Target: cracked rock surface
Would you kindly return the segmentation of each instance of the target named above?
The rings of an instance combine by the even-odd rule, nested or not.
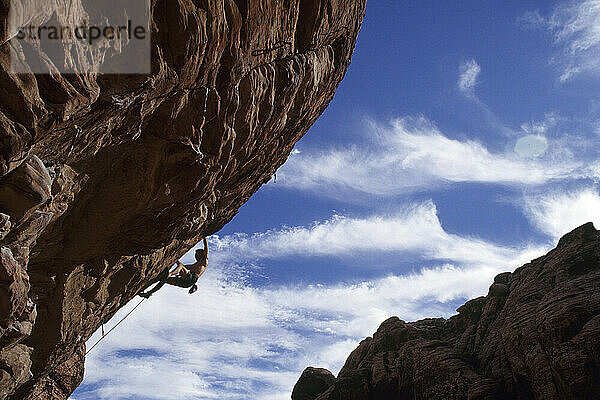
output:
[[[10,74],[10,48],[22,51],[7,26],[9,1],[1,0],[0,11],[0,399],[66,399],[82,380],[86,341],[102,322],[111,318],[151,278],[171,264],[205,236],[220,230],[287,158],[294,145],[324,111],[348,68],[365,9],[365,0],[151,0],[152,74],[144,75],[59,74],[49,60],[44,66],[53,74]],[[84,0],[51,0],[39,8],[34,0],[21,0],[23,19],[40,23],[52,19],[61,22],[82,18],[91,2]],[[65,62],[85,48],[64,49]],[[27,50],[42,53],[43,47]]]
[[[413,400],[494,400],[527,399],[561,400],[574,399],[600,399],[600,255],[600,234],[590,222],[565,235],[554,250],[509,273],[497,275],[486,296],[471,300],[458,309],[458,314],[448,319],[428,319],[408,323],[394,317],[383,322],[375,334],[364,340],[350,355],[334,383],[316,393],[301,388],[312,388],[305,372],[295,387],[293,400]]]

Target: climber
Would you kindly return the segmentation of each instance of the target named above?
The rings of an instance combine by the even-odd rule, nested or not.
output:
[[[177,260],[177,267],[170,273],[170,267],[165,268],[157,277],[153,279],[137,293],[142,297],[148,298],[154,293],[167,284],[184,288],[190,288],[189,293],[194,293],[197,289],[196,281],[206,270],[208,263],[208,243],[206,237],[203,239],[204,249],[198,249],[195,253],[196,263],[189,265],[185,265]],[[147,292],[143,292],[146,290],[156,282],[156,286]]]

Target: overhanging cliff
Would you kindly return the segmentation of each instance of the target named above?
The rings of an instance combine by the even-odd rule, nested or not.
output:
[[[10,74],[11,31],[7,28],[8,0],[0,2],[2,45],[0,49],[0,303],[0,399],[66,399],[82,380],[85,342],[94,331],[132,298],[144,283],[184,254],[204,236],[219,231],[285,160],[293,147],[326,108],[349,65],[367,0],[288,0],[270,1],[227,0],[154,0],[150,3],[152,74],[143,75],[49,74]],[[43,8],[30,6],[36,2],[22,0],[23,8],[36,20],[67,20],[91,5],[90,1],[53,0]],[[73,56],[78,49],[64,49],[65,59]]]

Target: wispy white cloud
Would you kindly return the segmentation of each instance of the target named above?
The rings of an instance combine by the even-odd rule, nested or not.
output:
[[[530,10],[518,17],[517,22],[520,26],[524,28],[539,29],[546,29],[548,23],[545,17],[540,14],[539,10]]]
[[[481,68],[479,64],[473,59],[461,63],[459,70],[459,74],[458,87],[460,91],[468,95],[472,94],[478,82],[478,78],[481,72]]]
[[[527,12],[519,20],[527,26],[549,30],[553,35],[555,44],[559,49],[559,54],[554,57],[552,62],[560,68],[560,81],[565,82],[582,73],[600,74],[600,60],[598,56],[600,49],[600,0],[582,0],[584,1],[569,2],[556,8],[549,17],[544,17],[537,11]]]
[[[308,365],[322,366],[337,372],[352,349],[382,321],[394,314],[410,320],[431,316],[449,316],[453,311],[453,301],[484,294],[494,275],[505,268],[478,267],[469,269],[446,265],[405,276],[392,276],[358,284],[340,284],[329,286],[255,288],[234,280],[221,269],[212,271],[200,282],[198,295],[190,296],[183,291],[168,287],[154,296],[87,357],[85,384],[77,395],[77,399],[123,399],[131,396],[147,399],[250,399],[287,398],[302,369]],[[128,310],[124,309],[115,317],[115,321]]]
[[[480,113],[479,117],[492,129],[505,136],[510,137],[515,135],[515,131],[511,128],[505,125],[501,121],[490,107],[476,95],[475,90],[477,86],[480,82],[479,77],[481,74],[481,67],[474,58],[461,63],[459,67],[459,75],[457,85],[459,91],[474,104]]]
[[[546,152],[542,158],[525,159],[514,152],[494,153],[477,141],[452,139],[443,134],[433,123],[422,117],[398,119],[386,126],[372,122],[368,123],[365,136],[370,138],[370,144],[359,144],[343,149],[335,149],[315,154],[307,151],[291,156],[278,173],[278,185],[298,189],[311,189],[318,193],[343,199],[355,199],[361,194],[390,196],[429,189],[450,183],[467,182],[493,183],[513,186],[540,185],[552,180],[586,176],[591,173],[582,161],[574,160],[562,147]],[[551,150],[553,143],[547,143]]]
[[[536,227],[542,232],[556,240],[566,233],[587,222],[594,222],[596,227],[600,227],[600,195],[596,187],[588,187],[571,191],[556,189],[545,193],[526,197],[522,205],[525,211],[525,214]]]
[[[564,67],[560,80],[567,81],[575,75],[583,72],[600,73],[600,60],[598,56],[600,49],[600,0],[585,0],[572,5],[562,7],[556,10],[549,20],[550,27],[554,32],[556,43],[563,47],[563,54],[556,61]]]
[[[307,227],[294,227],[268,231],[251,235],[239,234],[222,237],[213,236],[210,247],[217,250],[216,258],[223,262],[222,256],[238,261],[291,256],[309,257],[316,256],[334,256],[343,257],[367,252],[412,253],[414,257],[432,260],[451,260],[462,265],[482,264],[493,265],[509,265],[526,252],[525,248],[502,247],[476,238],[466,237],[447,233],[443,228],[437,214],[436,206],[431,201],[403,206],[391,215],[360,218],[335,216],[329,220],[317,223]]]
[[[557,126],[560,121],[565,120],[555,112],[545,114],[543,119],[539,120],[529,121],[525,123],[521,124],[521,130],[525,133],[529,135],[543,135],[547,134],[550,130]]]
[[[304,339],[278,322],[279,311],[273,308],[260,291],[247,286],[245,282],[213,266],[200,280],[198,293],[191,297],[184,291],[166,287],[150,299],[96,349],[88,355],[85,383],[92,388],[82,387],[77,397],[81,399],[124,399],[130,396],[147,399],[237,399],[250,398],[252,393],[261,394],[260,386],[266,386],[265,395],[281,388],[289,391],[289,383],[295,379],[295,364],[285,360],[285,354],[296,354],[299,344],[304,344]],[[127,310],[123,308],[114,319],[115,322]],[[97,334],[90,341],[97,339]]]
[[[337,372],[350,352],[364,336],[370,335],[379,323],[391,315],[397,315],[406,320],[413,320],[429,316],[450,316],[457,302],[485,293],[495,274],[511,269],[543,253],[544,248],[508,248],[491,244],[479,239],[450,234],[443,230],[432,202],[404,208],[388,221],[383,217],[359,219],[339,217],[307,227],[289,228],[251,236],[236,235],[211,239],[211,267],[199,282],[199,290],[193,297],[176,288],[166,287],[143,305],[87,357],[85,385],[76,392],[77,399],[123,399],[133,396],[146,399],[269,399],[287,398],[302,369],[308,365],[322,366]],[[423,258],[444,259],[438,266],[396,273],[361,282],[344,282],[303,286],[279,285],[254,286],[249,276],[253,271],[238,264],[248,258],[291,255],[347,254],[351,248],[374,252],[387,250],[416,252]],[[128,311],[130,306],[117,313],[112,324]],[[193,248],[183,260],[190,261]],[[98,332],[89,342],[99,338]]]

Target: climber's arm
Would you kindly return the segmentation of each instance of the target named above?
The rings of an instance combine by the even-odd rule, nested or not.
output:
[[[204,245],[204,249],[200,250],[199,248],[196,252],[196,263],[188,266],[187,267],[189,271],[194,273],[199,277],[204,273],[207,267],[209,261],[208,254],[208,243],[206,237],[203,240]]]
[[[169,276],[177,276],[181,271],[185,269],[185,266],[179,261],[177,261],[177,266],[173,271],[169,273]]]
[[[196,275],[199,277],[205,272],[207,267],[206,265],[202,265],[199,270],[200,271],[197,271]]]
[[[203,238],[204,250],[204,257],[203,261],[204,269],[208,266],[209,259],[208,252],[208,245],[207,238],[205,237]],[[203,270],[202,273],[204,272]]]

